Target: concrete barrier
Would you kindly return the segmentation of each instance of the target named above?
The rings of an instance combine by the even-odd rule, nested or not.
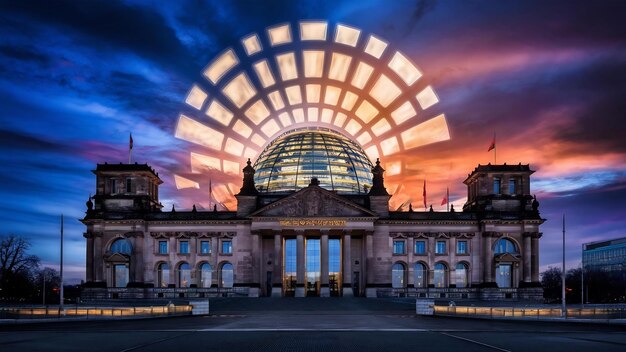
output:
[[[208,300],[204,300],[202,301],[192,301],[189,303],[192,307],[192,315],[208,315],[209,313],[209,302]]]
[[[430,299],[417,299],[416,302],[416,314],[419,315],[430,315],[430,316],[434,315],[434,310],[435,304],[434,300]]]

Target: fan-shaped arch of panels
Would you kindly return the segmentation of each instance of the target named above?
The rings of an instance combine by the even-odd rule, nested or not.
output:
[[[241,39],[241,45],[226,49],[211,61],[202,72],[206,82],[194,84],[185,99],[187,108],[179,117],[175,133],[176,137],[193,143],[201,149],[193,148],[190,155],[192,174],[199,173],[206,169],[217,170],[233,177],[230,181],[213,187],[214,196],[222,203],[234,205],[233,195],[237,193],[238,176],[246,158],[255,158],[271,140],[287,129],[308,126],[320,126],[334,129],[356,140],[373,161],[383,154],[388,176],[400,174],[406,167],[401,159],[394,160],[394,154],[450,138],[445,116],[437,111],[438,98],[433,88],[421,80],[422,72],[404,53],[392,49],[387,42],[375,35],[363,33],[360,29],[342,24],[333,25],[323,21],[302,21],[296,24],[286,23],[270,27],[263,33],[253,33]],[[199,183],[189,174],[175,177],[178,188],[199,188]]]

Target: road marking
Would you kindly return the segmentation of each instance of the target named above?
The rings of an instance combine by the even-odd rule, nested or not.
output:
[[[429,332],[429,329],[401,328],[207,328],[194,331],[209,332]]]
[[[166,341],[174,339],[185,335],[189,335],[191,333],[189,332],[187,333],[178,335],[153,341],[143,344],[124,349],[119,352],[127,352],[139,349],[145,347],[160,343]]]
[[[454,335],[442,332],[439,332],[444,335],[469,342],[483,346],[497,350],[505,352],[512,352],[509,350],[501,348],[491,345],[477,341],[470,339]]]

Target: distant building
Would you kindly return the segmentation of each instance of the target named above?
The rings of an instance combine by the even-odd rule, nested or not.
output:
[[[94,297],[205,297],[213,295],[245,294],[251,296],[403,296],[484,299],[527,298],[542,299],[542,290],[539,281],[539,226],[545,221],[539,215],[537,202],[530,193],[530,177],[533,172],[528,165],[479,165],[467,178],[468,200],[462,211],[391,211],[383,177],[384,170],[377,160],[373,165],[358,144],[347,137],[329,130],[312,129],[287,132],[267,146],[253,167],[250,161],[243,171],[243,184],[237,198],[237,211],[161,210],[158,187],[162,182],[157,173],[145,164],[98,164],[96,170],[96,194],[88,202],[85,216],[87,252],[85,296]]]
[[[595,271],[618,272],[622,272],[626,270],[626,237],[622,238],[593,242],[583,244],[583,266],[586,270]]]

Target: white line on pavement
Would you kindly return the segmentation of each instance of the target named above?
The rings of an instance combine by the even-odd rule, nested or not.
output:
[[[476,344],[504,352],[512,352],[509,350],[501,348],[491,345],[477,341],[470,339],[454,335],[442,332],[440,333],[443,334],[443,335],[462,340]]]

